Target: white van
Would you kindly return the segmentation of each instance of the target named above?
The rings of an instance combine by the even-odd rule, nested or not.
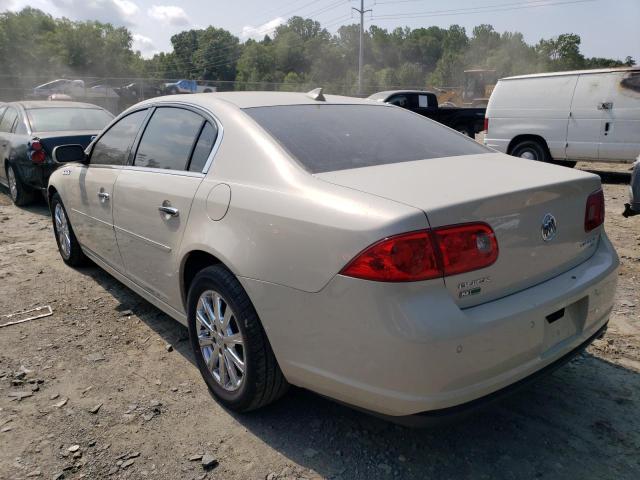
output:
[[[485,126],[487,130],[484,142],[487,146],[512,155],[535,160],[559,162],[573,166],[576,161],[633,162],[640,153],[640,67],[547,73],[510,77],[499,80],[490,98],[486,113]]]

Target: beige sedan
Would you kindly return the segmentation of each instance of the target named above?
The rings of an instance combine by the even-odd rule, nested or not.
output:
[[[52,175],[48,190],[57,242],[64,262],[76,267],[88,258],[187,327],[199,369],[213,394],[227,407],[243,412],[277,400],[291,383],[363,409],[396,418],[424,419],[469,408],[561,364],[603,332],[612,306],[619,260],[603,229],[604,203],[599,177],[587,173],[510,157],[493,151],[435,122],[392,105],[313,92],[308,94],[251,92],[201,94],[158,98],[137,104],[119,116],[85,151],[78,146],[57,147],[54,158],[65,163]]]

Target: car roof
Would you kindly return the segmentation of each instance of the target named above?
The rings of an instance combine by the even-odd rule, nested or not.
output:
[[[501,80],[508,80],[532,78],[559,76],[575,75],[596,74],[618,72],[640,72],[640,66],[635,66],[631,67],[622,67],[598,69],[552,72],[540,73],[506,77],[499,79]]]
[[[16,104],[21,106],[25,109],[52,108],[93,108],[104,109],[97,105],[86,103],[81,102],[65,101],[54,101],[42,100],[40,101],[30,100],[23,101],[11,102],[12,104]]]
[[[306,93],[292,92],[274,92],[252,91],[250,92],[217,92],[167,96],[154,98],[147,100],[142,104],[150,104],[183,102],[205,106],[213,106],[217,103],[222,102],[233,105],[241,109],[258,107],[297,105],[345,104],[356,104],[373,105],[377,103],[370,100],[344,96],[330,95],[325,95],[325,101],[315,100]]]

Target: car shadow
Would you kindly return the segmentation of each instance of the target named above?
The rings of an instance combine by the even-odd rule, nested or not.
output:
[[[245,414],[227,413],[259,439],[289,459],[292,465],[287,472],[273,472],[281,477],[294,475],[310,477],[316,474],[326,478],[347,479],[405,478],[410,479],[440,478],[449,479],[467,478],[508,479],[531,478],[640,478],[640,458],[637,454],[640,425],[637,407],[640,402],[640,374],[586,353],[582,353],[558,371],[461,420],[424,429],[402,427],[335,402],[306,390],[293,388],[279,401],[258,411]],[[120,302],[119,311],[130,310],[162,338],[196,367],[188,339],[187,329],[97,267],[91,267],[80,270],[101,285]]]
[[[624,184],[629,185],[631,180],[631,173],[614,171],[610,171],[596,170],[587,169],[584,171],[598,175],[601,179],[602,183],[609,184]]]
[[[20,207],[16,206],[16,208],[21,209],[40,216],[49,217],[50,213],[46,200],[42,196],[37,196],[33,203],[29,205]],[[8,206],[13,204],[8,189],[5,187],[0,185],[0,206]]]

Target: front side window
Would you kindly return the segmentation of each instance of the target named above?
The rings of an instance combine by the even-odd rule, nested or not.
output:
[[[18,115],[16,109],[12,107],[8,107],[0,122],[0,132],[11,132],[14,123]]]
[[[93,148],[90,163],[92,165],[111,165],[122,166],[127,162],[128,153],[147,114],[147,109],[132,113],[121,119],[110,128],[97,142]]]
[[[134,166],[153,168],[175,170],[185,170],[196,141],[202,127],[204,120],[200,115],[188,110],[172,107],[163,107],[156,109],[143,134],[134,161]]]
[[[311,173],[316,173],[444,157],[487,153],[491,150],[433,121],[405,110],[382,105],[351,105],[329,104],[325,105],[297,105],[245,108],[245,112],[267,131],[301,164]]]
[[[27,110],[27,115],[33,132],[70,131],[86,130],[93,131],[100,131],[113,119],[113,115],[105,110],[96,108],[89,108],[58,107],[54,108],[39,108]]]

